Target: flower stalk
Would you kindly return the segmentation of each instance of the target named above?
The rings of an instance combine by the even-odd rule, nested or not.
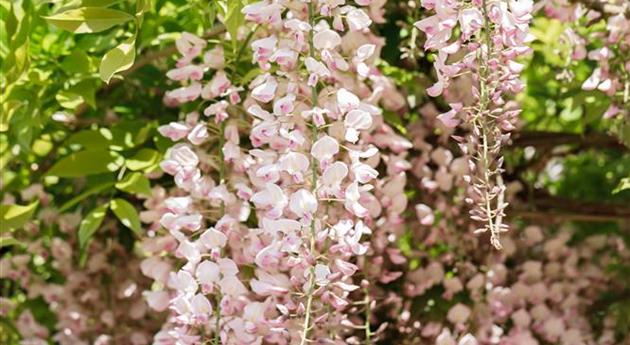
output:
[[[305,316],[302,328],[300,345],[306,344],[308,340],[308,336],[311,326],[310,326],[315,286],[315,269],[312,263],[309,272],[308,290],[306,292],[306,297]],[[308,3],[308,15],[311,28],[308,35],[309,51],[309,57],[314,58],[315,54],[315,50],[313,42],[314,10],[313,0]],[[310,160],[311,170],[311,192],[317,200],[317,183],[318,169],[317,160],[315,156],[311,154]],[[309,239],[311,256],[316,257],[314,254],[316,250],[316,231],[315,216],[310,222],[310,234]],[[316,84],[311,87],[311,104],[313,108],[317,107],[318,99],[317,86]],[[317,126],[313,123],[311,127],[311,144],[317,140],[318,132]]]

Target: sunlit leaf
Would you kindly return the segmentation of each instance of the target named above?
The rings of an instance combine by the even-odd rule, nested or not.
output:
[[[23,243],[12,237],[8,236],[2,236],[4,237],[0,237],[0,248],[17,245],[23,245]]]
[[[36,139],[33,143],[32,151],[37,155],[42,157],[46,155],[51,151],[54,146],[52,142],[48,140],[40,139]]]
[[[243,3],[242,0],[231,0],[227,1],[219,1],[218,6],[219,12],[221,12],[223,16],[224,20],[224,24],[227,30],[230,35],[234,49],[238,46],[238,28],[243,24],[244,20],[244,15],[241,11],[243,7]]]
[[[160,154],[155,150],[151,149],[143,148],[134,155],[126,160],[126,166],[131,170],[135,171],[147,169],[155,165],[159,162],[160,158]]]
[[[37,201],[25,206],[14,204],[10,205],[6,204],[4,205],[0,205],[0,218],[1,222],[0,227],[3,231],[12,231],[20,228],[29,221],[37,208],[39,202]]]
[[[150,195],[151,193],[150,183],[147,177],[145,177],[142,173],[138,172],[134,172],[128,174],[119,182],[115,184],[115,187],[120,190],[124,191],[128,193],[135,193],[139,194]]]
[[[142,15],[143,13],[151,11],[152,7],[152,0],[136,0],[136,15]]]
[[[622,178],[618,185],[613,191],[612,193],[615,194],[622,192],[622,191],[630,189],[630,177]]]
[[[123,1],[121,0],[69,0],[71,1],[64,2],[63,6],[57,10],[57,14],[58,13],[64,12],[71,9],[75,9],[83,7],[108,7],[114,4]]]
[[[82,96],[76,93],[70,92],[71,91],[62,90],[56,95],[56,99],[62,107],[69,109],[74,109],[84,102],[84,100]]]
[[[124,159],[118,154],[114,152],[106,150],[88,150],[73,153],[59,160],[47,173],[46,175],[62,177],[76,177],[116,171],[123,165]]]
[[[79,228],[78,236],[80,248],[85,248],[88,243],[101,225],[109,207],[109,202],[92,210],[81,222]]]
[[[52,24],[62,29],[76,33],[93,33],[100,32],[134,19],[132,15],[122,11],[98,7],[81,7],[83,8],[73,9],[44,18]]]
[[[101,62],[99,69],[99,73],[102,80],[108,83],[114,74],[128,69],[133,65],[135,58],[135,36],[133,36],[105,54]]]
[[[66,142],[69,146],[77,144],[87,149],[109,149],[115,151],[121,151],[135,147],[145,142],[148,137],[149,133],[154,126],[152,123],[143,123],[135,122],[123,122],[111,128],[104,127],[96,129],[84,130],[76,133],[69,137]]]
[[[111,201],[111,208],[114,213],[122,223],[124,225],[133,231],[136,235],[140,236],[142,235],[141,226],[138,214],[135,208],[130,203],[123,199],[118,198]]]

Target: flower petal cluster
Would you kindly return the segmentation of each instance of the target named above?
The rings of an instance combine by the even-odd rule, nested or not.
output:
[[[240,146],[239,119],[236,110],[241,103],[240,88],[230,80],[225,69],[225,56],[222,46],[207,47],[206,40],[184,32],[176,45],[181,56],[175,68],[167,73],[167,77],[184,85],[165,94],[165,103],[175,106],[190,102],[201,104],[201,108],[185,115],[183,120],[160,126],[159,132],[174,142],[160,165],[163,171],[174,178],[176,189],[166,194],[154,195],[155,200],[144,204],[148,209],[143,215],[143,221],[154,223],[155,229],[164,228],[166,233],[158,233],[144,240],[144,249],[149,255],[142,263],[143,273],[155,281],[153,289],[144,292],[149,305],[157,311],[169,309],[171,317],[154,339],[154,343],[195,344],[210,339],[227,340],[230,327],[245,327],[248,307],[252,301],[248,299],[249,289],[242,276],[242,265],[253,263],[256,244],[253,239],[247,239],[247,227],[243,224],[251,215],[249,199],[253,196],[244,172],[252,165],[252,158],[245,154]]]
[[[150,345],[153,334],[158,331],[164,319],[163,314],[150,309],[150,302],[143,299],[143,290],[149,288],[149,282],[141,273],[141,261],[115,240],[108,243],[107,239],[118,235],[117,222],[113,219],[105,220],[100,231],[86,247],[83,254],[79,253],[78,234],[81,217],[79,212],[61,213],[54,207],[46,206],[40,213],[41,224],[33,224],[29,231],[34,237],[25,248],[24,253],[0,258],[0,279],[24,291],[24,297],[31,302],[38,301],[46,306],[47,315],[51,315],[53,323],[41,321],[41,308],[17,308],[8,296],[0,298],[0,315],[6,317],[11,312],[17,312],[15,326],[22,339],[20,344],[48,344],[52,342],[63,345],[100,344],[110,344],[119,343],[141,345]],[[41,273],[43,265],[48,265],[63,278],[51,280],[49,276]],[[51,197],[42,188],[31,188],[24,196],[38,189],[39,193],[32,195],[43,202]],[[45,227],[57,227],[59,232],[45,240],[41,235]],[[88,257],[82,265],[77,259],[81,255]]]
[[[438,52],[434,64],[438,81],[426,91],[432,98],[444,94],[448,97],[448,88],[454,78],[469,74],[472,81],[471,93],[473,100],[472,104],[450,103],[450,110],[439,115],[438,119],[449,129],[464,123],[472,128],[469,136],[456,138],[464,152],[469,156],[469,174],[464,177],[471,185],[467,202],[473,205],[470,217],[485,224],[476,232],[490,232],[492,245],[501,249],[500,234],[508,229],[502,221],[507,204],[504,200],[504,190],[501,175],[503,161],[500,155],[500,147],[509,137],[509,132],[515,128],[515,121],[519,111],[512,102],[507,102],[504,96],[520,92],[525,86],[518,76],[525,66],[516,59],[531,50],[526,44],[534,38],[529,33],[529,23],[532,18],[533,0],[490,1],[476,0],[471,2],[457,1],[423,1],[421,6],[436,13],[417,22],[415,26],[426,34],[425,49]],[[454,31],[460,34],[454,37]]]
[[[569,69],[571,64],[585,59],[593,62],[592,72],[582,83],[581,88],[586,91],[599,91],[611,99],[611,104],[603,114],[604,119],[619,119],[626,122],[630,116],[627,105],[630,100],[630,78],[628,74],[630,63],[626,57],[630,52],[630,8],[626,2],[620,1],[601,2],[597,1],[587,4],[554,1],[545,5],[545,12],[551,17],[559,20],[566,25],[562,39],[568,46],[570,54],[566,68],[558,77],[571,81],[575,76]],[[585,26],[590,27],[596,23],[601,23],[601,29],[593,31],[587,31],[580,29]],[[586,42],[593,42],[588,47]]]
[[[249,84],[250,93],[244,102],[252,123],[250,138],[253,148],[248,152],[254,163],[248,173],[252,191],[250,200],[255,208],[258,227],[250,230],[259,235],[257,240],[262,246],[255,258],[255,278],[251,283],[252,290],[269,305],[275,306],[275,311],[268,316],[275,321],[274,335],[264,338],[270,342],[305,343],[312,341],[343,341],[344,323],[350,322],[344,312],[351,304],[349,294],[359,288],[354,282],[353,275],[357,271],[356,260],[368,251],[367,238],[372,232],[370,226],[377,215],[371,210],[381,207],[373,192],[380,174],[376,168],[380,161],[377,147],[372,144],[371,134],[382,117],[382,110],[379,105],[384,93],[394,90],[392,84],[386,82],[374,66],[380,43],[369,31],[372,20],[369,8],[336,2],[315,1],[307,3],[297,1],[281,2],[254,2],[243,9],[247,19],[260,26],[251,44],[253,62],[264,71]]]

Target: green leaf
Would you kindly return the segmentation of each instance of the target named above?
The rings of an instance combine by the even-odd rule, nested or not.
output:
[[[152,8],[152,0],[137,0],[136,3],[136,15],[141,15],[146,12],[150,12]]]
[[[134,19],[132,15],[122,11],[98,7],[81,7],[83,8],[73,9],[44,18],[52,24],[62,29],[76,33],[93,33],[100,32]]]
[[[62,107],[69,109],[74,109],[84,102],[83,97],[79,94],[65,90],[61,90],[55,97],[56,99]]]
[[[32,149],[33,153],[41,157],[45,156],[53,149],[54,145],[50,140],[42,139],[37,139],[33,142]]]
[[[142,234],[141,226],[138,214],[136,210],[132,204],[123,199],[118,198],[111,201],[111,208],[114,213],[124,225],[130,229],[139,236],[143,235]]]
[[[23,246],[23,243],[12,237],[8,236],[4,237],[0,237],[0,248],[16,245],[21,246]]]
[[[160,155],[158,151],[151,149],[143,148],[138,151],[135,155],[130,158],[126,159],[126,166],[131,170],[135,171],[148,169],[158,164],[160,159]]]
[[[116,3],[122,1],[120,0],[82,0],[81,3],[83,6],[92,7],[108,7]]]
[[[243,85],[247,84],[251,81],[256,77],[263,73],[262,69],[258,68],[253,68],[250,70],[242,77],[241,82]]]
[[[65,203],[59,208],[59,212],[62,213],[68,210],[83,200],[87,197],[92,195],[97,194],[113,186],[115,182],[106,182],[95,186],[88,189]]]
[[[59,160],[46,174],[50,176],[67,177],[77,177],[103,173],[116,171],[123,165],[124,159],[117,153],[107,150],[88,150],[73,153]]]
[[[208,26],[213,27],[216,19],[217,13],[217,9],[216,2],[214,1],[212,2],[206,6],[204,12],[206,13],[206,17]],[[204,4],[200,2],[201,6],[205,5]]]
[[[116,183],[115,187],[120,190],[124,191],[128,193],[135,193],[147,195],[151,194],[150,182],[142,173],[138,172],[134,172],[126,175],[120,182]]]
[[[583,109],[580,105],[576,106],[573,98],[567,98],[562,102],[564,107],[560,114],[560,119],[566,122],[577,121],[582,117],[583,113]]]
[[[2,76],[8,83],[8,89],[3,84],[3,96],[11,87],[12,82],[17,80],[28,70],[29,64],[29,53],[30,35],[32,31],[32,16],[33,7],[30,1],[2,1],[2,10],[8,10],[9,14],[3,11],[2,18],[3,36],[2,43],[3,60],[1,68],[2,72]],[[4,42],[8,43],[8,47],[4,45]]]
[[[4,316],[0,316],[0,333],[4,334],[3,335],[3,340],[12,339],[17,339],[14,341],[16,341],[22,337],[20,332],[14,324],[9,318]],[[6,343],[11,343],[10,340]]]
[[[75,93],[81,96],[84,102],[91,106],[92,108],[96,108],[96,101],[95,96],[97,89],[97,85],[101,83],[95,78],[90,79],[85,79],[70,87],[68,91]]]
[[[70,0],[72,1],[65,2],[63,6],[57,10],[57,13],[63,12],[71,9],[75,9],[83,7],[109,7],[116,3],[120,2],[122,0]]]
[[[109,203],[108,203],[94,209],[81,221],[78,234],[79,244],[83,252],[89,242],[100,226],[107,212],[108,206],[109,208]]]
[[[81,0],[81,4],[84,6],[104,7],[108,7],[120,1],[121,0]]]
[[[400,115],[394,112],[389,111],[385,111],[383,115],[385,122],[399,130],[401,134],[406,135],[407,133],[407,129],[404,125],[403,121]]]
[[[76,73],[77,74],[85,74],[89,73],[90,67],[90,61],[88,56],[83,50],[76,49],[69,55],[65,57],[61,63],[61,68],[67,73],[71,75]]]
[[[630,177],[628,177],[621,179],[621,180],[617,186],[613,191],[612,194],[616,194],[622,192],[622,191],[630,189]]]
[[[15,204],[9,205],[0,205],[0,213],[1,227],[2,231],[12,231],[16,229],[20,228],[27,222],[31,219],[38,205],[38,201],[37,201],[25,206]]]
[[[243,8],[243,4],[242,0],[230,0],[223,2],[224,1],[219,2],[218,7],[222,13],[224,18],[224,24],[231,37],[233,47],[235,50],[238,45],[238,39],[237,35],[238,29],[244,22],[244,15],[240,12]]]
[[[81,131],[71,136],[66,142],[69,145],[77,144],[87,149],[109,149],[115,151],[123,151],[137,146],[143,143],[148,138],[151,131],[155,126],[152,122],[129,121],[131,122],[122,122],[110,128],[103,128]]]
[[[99,68],[99,73],[102,80],[108,83],[114,74],[128,69],[133,65],[135,58],[135,35],[126,40],[104,55]]]
[[[69,137],[66,143],[70,145],[74,144],[78,144],[87,149],[106,149],[112,143],[113,135],[109,129],[105,128],[101,128],[96,130],[84,130],[76,133]]]

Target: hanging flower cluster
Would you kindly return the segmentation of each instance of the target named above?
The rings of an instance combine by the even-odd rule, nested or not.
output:
[[[473,104],[450,103],[451,110],[438,116],[445,126],[453,128],[463,122],[471,127],[471,133],[463,137],[455,137],[463,151],[469,155],[469,174],[463,177],[472,184],[467,202],[472,204],[471,218],[485,224],[477,232],[490,232],[492,245],[501,249],[500,234],[508,229],[503,222],[504,210],[507,205],[504,199],[505,188],[501,176],[503,159],[499,156],[501,145],[508,139],[519,112],[515,105],[505,100],[505,95],[520,92],[524,87],[518,76],[525,66],[515,60],[531,50],[526,43],[532,39],[529,33],[529,22],[532,18],[533,2],[529,0],[514,0],[506,2],[475,1],[471,2],[455,1],[422,1],[422,6],[428,10],[434,10],[436,14],[416,22],[415,26],[426,34],[425,49],[438,51],[434,62],[438,81],[426,91],[430,96],[447,95],[449,85],[453,79],[471,73]],[[458,37],[453,37],[453,31],[460,33]]]
[[[223,69],[225,62],[223,47],[219,45],[207,49],[207,41],[185,32],[177,42],[177,49],[181,55],[176,68],[166,74],[170,79],[182,82],[184,86],[166,93],[164,99],[166,103],[173,106],[200,100],[202,109],[186,114],[184,121],[170,123],[159,128],[160,133],[178,143],[169,149],[161,166],[164,172],[173,176],[177,188],[170,192],[160,189],[144,204],[147,209],[142,215],[143,221],[153,224],[151,228],[158,230],[160,226],[167,230],[167,234],[154,233],[153,237],[146,239],[143,246],[149,257],[142,262],[142,272],[156,281],[152,290],[144,292],[149,304],[157,311],[171,310],[169,321],[155,337],[155,342],[162,344],[197,344],[212,339],[216,343],[228,344],[228,329],[235,328],[242,334],[249,322],[262,315],[263,305],[246,299],[248,290],[239,276],[239,266],[250,263],[256,250],[248,240],[247,228],[243,224],[250,216],[249,198],[251,193],[244,174],[251,164],[251,159],[243,155],[240,145],[239,118],[230,116],[229,112],[240,102],[239,89],[232,83]]]
[[[545,4],[544,10],[549,17],[557,19],[569,25],[563,34],[563,38],[569,46],[571,53],[567,58],[570,63],[586,59],[592,61],[595,66],[591,74],[582,84],[582,89],[588,91],[599,90],[611,99],[612,103],[602,116],[606,118],[618,118],[627,120],[630,115],[627,105],[630,100],[630,63],[627,57],[630,52],[630,5],[625,1],[595,1],[590,4],[586,4],[557,1],[551,1]],[[599,22],[604,22],[600,30],[588,30],[583,28],[592,26]],[[560,76],[570,80],[573,78],[573,74],[567,69]],[[592,43],[588,48],[586,42]]]
[[[244,17],[258,26],[251,43],[253,62],[264,71],[249,84],[250,93],[241,106],[238,92],[222,69],[223,51],[216,47],[205,52],[206,41],[185,33],[176,45],[183,56],[166,76],[186,84],[166,94],[165,101],[173,105],[203,99],[209,102],[203,113],[214,117],[219,126],[218,133],[209,133],[213,127],[193,112],[185,120],[161,127],[159,132],[175,141],[186,140],[190,144],[178,144],[171,148],[161,168],[174,177],[179,190],[171,197],[149,202],[146,222],[157,219],[169,232],[165,240],[155,238],[148,241],[152,256],[143,262],[143,271],[160,283],[156,289],[146,293],[152,306],[173,311],[171,322],[155,339],[161,341],[200,342],[211,333],[225,343],[246,344],[262,341],[280,343],[308,342],[312,339],[342,340],[351,322],[342,311],[350,305],[349,294],[359,288],[351,278],[358,268],[354,262],[368,251],[366,238],[384,206],[392,222],[399,223],[407,204],[403,192],[405,163],[396,168],[393,157],[389,174],[399,177],[386,185],[382,202],[371,193],[380,159],[376,146],[390,145],[398,154],[408,145],[385,128],[373,137],[368,134],[382,122],[379,100],[392,110],[405,104],[391,82],[373,67],[382,42],[370,33],[370,14],[378,13],[378,9],[296,2],[287,3],[255,3],[243,8]],[[236,124],[243,121],[251,124],[249,152],[241,145]],[[165,275],[174,264],[158,254],[168,247],[185,262],[184,266]],[[202,147],[211,147],[214,135],[218,134],[219,153],[213,157]],[[208,82],[203,81],[205,72],[213,75]],[[229,114],[229,109],[234,109],[234,120]],[[250,213],[250,205],[255,208],[255,215]],[[332,19],[315,21],[315,17]]]
[[[614,235],[592,236],[582,241],[572,238],[573,227],[550,225],[547,237],[538,225],[523,225],[500,241],[507,202],[514,199],[521,182],[503,183],[501,148],[516,125],[519,109],[507,98],[523,89],[518,58],[528,52],[531,0],[423,0],[420,5],[432,14],[414,24],[427,35],[426,50],[435,51],[436,83],[425,91],[432,97],[442,95],[451,109],[444,112],[437,103],[417,104],[396,87],[379,57],[386,41],[372,32],[373,24],[384,22],[384,1],[264,0],[240,9],[245,21],[237,31],[219,29],[222,39],[214,41],[184,32],[176,42],[178,62],[165,76],[178,86],[164,94],[164,104],[182,109],[181,119],[158,127],[159,133],[172,141],[158,172],[150,174],[161,182],[143,202],[140,218],[146,231],[132,251],[114,240],[91,241],[84,267],[77,262],[77,235],[80,213],[62,214],[46,206],[25,229],[35,235],[39,224],[55,225],[55,236],[30,243],[24,253],[0,258],[0,277],[31,300],[43,300],[56,317],[52,326],[0,296],[0,316],[11,316],[24,345],[61,344],[109,344],[156,345],[369,344],[383,343],[456,345],[495,344],[615,344],[614,317],[606,316],[597,328],[587,319],[594,300],[622,284],[605,272],[618,261],[629,260],[626,242]],[[581,87],[604,92],[614,100],[606,116],[619,116],[628,92],[626,55],[630,29],[624,12],[602,11],[609,32],[595,34],[600,41],[571,30],[565,32],[575,59],[591,59],[600,65]],[[579,22],[579,17],[600,18],[598,14],[560,0],[544,2],[546,13],[565,22]],[[39,184],[23,192],[21,202],[37,198],[45,205],[50,198]],[[96,238],[114,238],[120,224],[106,218]],[[63,280],[40,277],[37,271],[57,271]],[[476,237],[475,232],[489,232],[491,242]],[[452,150],[454,137],[462,151]]]
[[[605,273],[611,259],[607,253],[625,250],[627,244],[618,236],[595,236],[576,244],[569,244],[574,229],[564,226],[547,238],[540,226],[532,225],[521,228],[519,238],[505,237],[502,252],[487,250],[488,244],[463,229],[474,228],[474,224],[462,216],[467,211],[460,201],[465,197],[463,176],[467,171],[467,158],[453,153],[448,149],[448,132],[437,138],[432,135],[436,128],[447,129],[438,118],[440,112],[430,103],[421,107],[422,120],[413,123],[407,128],[412,139],[410,181],[421,192],[412,200],[416,213],[416,219],[406,218],[406,231],[399,235],[399,252],[388,250],[387,260],[379,261],[381,271],[405,270],[403,277],[391,275],[392,280],[382,278],[380,288],[372,288],[370,298],[380,303],[374,305],[372,323],[381,325],[393,322],[378,335],[389,339],[405,339],[401,344],[433,343],[442,345],[506,344],[539,344],[544,342],[563,344],[614,344],[614,325],[610,315],[604,319],[601,328],[592,327],[586,316],[594,300],[613,285],[619,287],[614,278]],[[391,287],[391,281],[398,282],[399,289]]]
[[[265,246],[255,257],[255,279],[251,282],[252,291],[276,307],[277,318],[283,322],[275,331],[286,343],[305,344],[312,341],[341,341],[350,333],[352,322],[344,312],[351,304],[350,293],[358,289],[352,278],[358,268],[354,261],[368,251],[366,236],[372,233],[373,218],[380,214],[381,205],[372,192],[380,158],[377,147],[370,145],[370,134],[382,112],[377,103],[395,89],[373,66],[380,43],[368,30],[372,22],[367,9],[325,2],[295,2],[255,3],[244,8],[246,19],[259,25],[259,36],[252,42],[253,60],[265,72],[250,83],[250,95],[245,103],[253,121],[250,139],[254,148],[249,153],[257,161],[249,173],[254,195],[250,198],[256,208],[261,243]]]

